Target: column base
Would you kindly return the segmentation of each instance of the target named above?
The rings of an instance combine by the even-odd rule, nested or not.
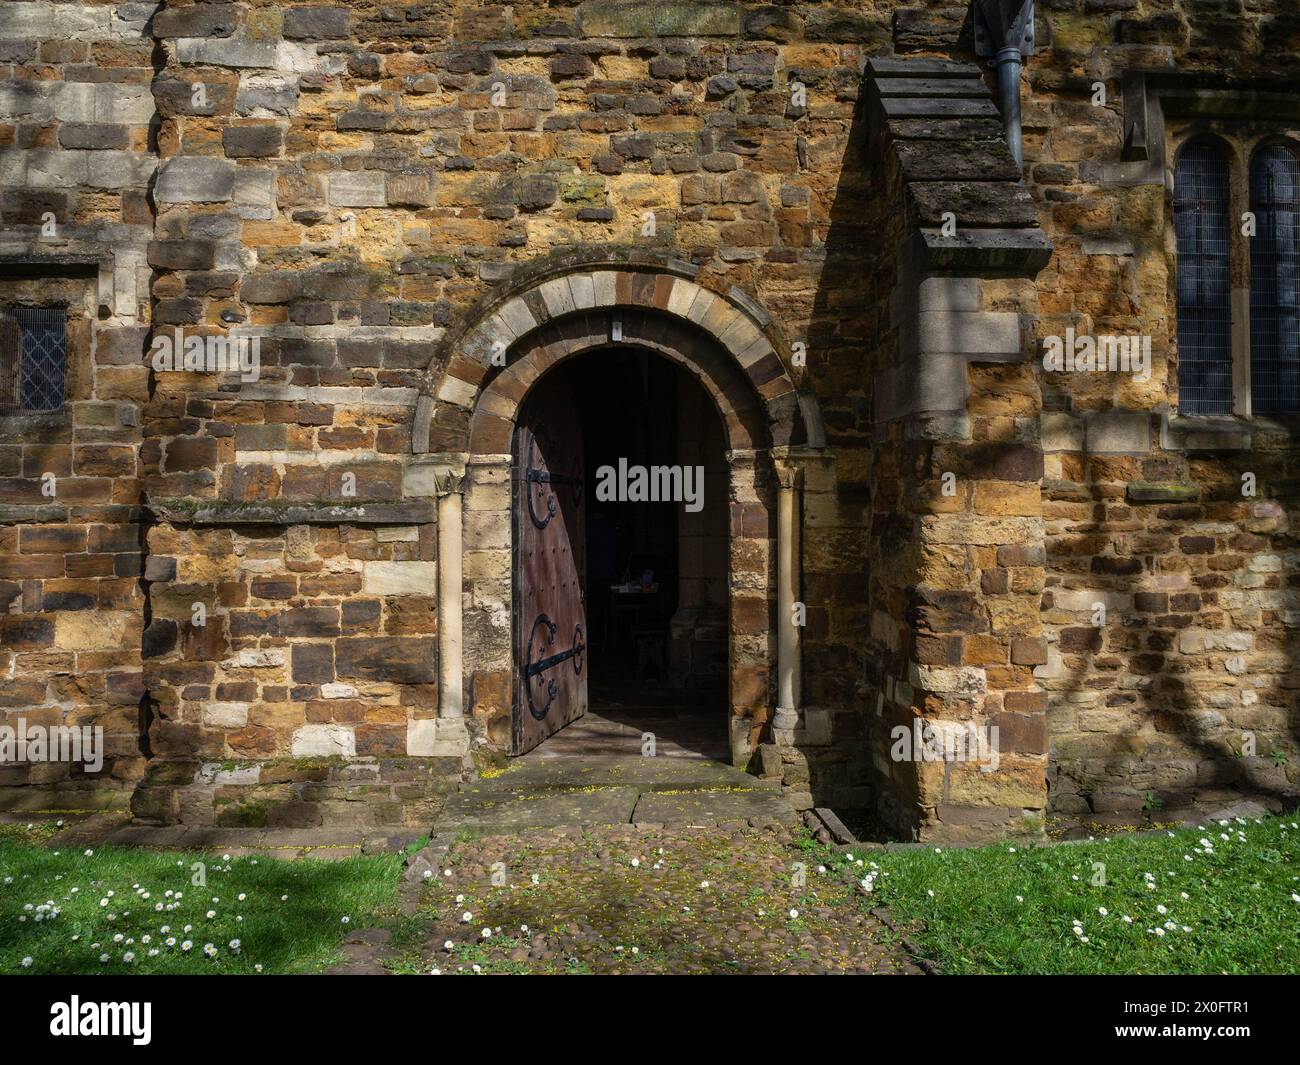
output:
[[[462,716],[437,717],[435,749],[433,753],[444,756],[452,755],[461,756],[468,755],[470,744],[470,734]]]
[[[772,730],[773,740],[779,747],[793,747],[795,742],[794,736],[801,723],[801,714],[798,708],[777,706],[772,722]]]

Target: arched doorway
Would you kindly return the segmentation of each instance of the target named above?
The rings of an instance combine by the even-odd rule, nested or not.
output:
[[[625,753],[653,735],[657,756],[729,759],[727,712],[729,645],[729,477],[724,426],[706,391],[692,373],[651,350],[617,343],[585,353],[549,371],[530,391],[519,408],[513,443],[512,502],[515,675],[511,751],[520,755],[566,727],[551,745],[556,753]]]
[[[784,348],[762,308],[735,289],[724,295],[698,284],[685,264],[630,265],[600,262],[563,267],[551,262],[522,272],[506,291],[485,298],[460,328],[446,335],[434,360],[428,390],[417,403],[412,434],[418,476],[438,498],[439,659],[438,737],[468,737],[466,717],[480,741],[503,753],[512,749],[515,702],[529,655],[518,633],[518,606],[514,585],[514,452],[521,409],[540,381],[571,360],[602,351],[639,351],[679,367],[707,397],[725,436],[727,523],[727,738],[732,763],[749,764],[762,738],[789,744],[800,725],[800,637],[794,620],[801,581],[799,530],[802,461],[825,444],[814,399],[797,392],[778,350]]]

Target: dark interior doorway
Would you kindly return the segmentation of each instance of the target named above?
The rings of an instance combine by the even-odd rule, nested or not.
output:
[[[658,354],[620,347],[585,354],[554,370],[555,385],[564,385],[579,412],[585,460],[585,582],[591,722],[572,726],[547,742],[557,750],[581,741],[579,734],[608,723],[633,733],[653,732],[665,750],[727,760],[729,507],[724,428],[710,397],[694,376]],[[690,499],[643,500],[600,491],[617,483],[621,467],[634,478],[636,467],[692,468]]]

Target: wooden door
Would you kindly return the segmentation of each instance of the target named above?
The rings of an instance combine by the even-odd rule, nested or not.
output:
[[[542,381],[525,402],[515,431],[513,473],[515,679],[512,754],[523,754],[587,711],[587,628],[585,612],[585,525],[583,440],[576,405],[567,387]]]

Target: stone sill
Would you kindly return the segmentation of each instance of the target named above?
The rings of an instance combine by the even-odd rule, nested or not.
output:
[[[27,252],[6,250],[0,253],[0,265],[7,277],[84,276],[95,276],[103,264],[111,262],[111,258],[103,255],[51,252],[43,250]]]
[[[1162,448],[1169,451],[1207,452],[1225,452],[1246,451],[1252,448],[1255,434],[1280,436],[1300,443],[1300,417],[1291,416],[1184,415],[1166,414],[1161,418],[1160,441]]]
[[[34,437],[51,430],[60,430],[73,427],[71,412],[66,407],[59,411],[39,412],[27,412],[11,409],[0,409],[0,432],[3,436],[17,438]]]
[[[433,523],[437,511],[429,500],[336,502],[306,501],[294,504],[220,501],[170,500],[154,502],[150,508],[160,517],[174,523],[204,526],[338,524],[371,525],[411,525]]]

